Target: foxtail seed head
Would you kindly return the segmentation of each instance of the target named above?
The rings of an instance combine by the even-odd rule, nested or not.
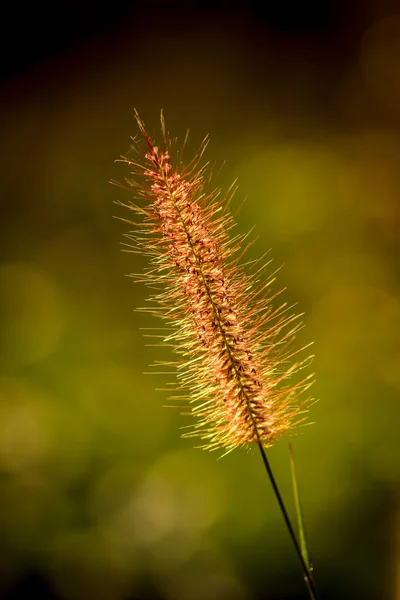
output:
[[[229,232],[235,224],[227,209],[234,192],[232,187],[223,195],[220,190],[206,191],[207,165],[199,166],[206,145],[205,141],[197,155],[185,168],[179,158],[172,162],[163,116],[161,116],[162,145],[159,149],[150,138],[139,115],[135,112],[137,123],[147,146],[143,161],[121,157],[132,169],[132,177],[127,182],[135,194],[135,201],[124,205],[141,217],[140,222],[127,236],[136,250],[148,256],[151,264],[142,276],[137,276],[159,291],[152,296],[155,306],[145,310],[163,317],[172,331],[163,339],[165,343],[172,344],[180,359],[175,365],[177,376],[176,388],[182,401],[188,403],[196,421],[191,431],[184,436],[199,436],[207,449],[223,448],[228,452],[237,447],[257,442],[269,446],[279,437],[303,420],[308,401],[301,398],[311,384],[312,375],[300,379],[294,375],[308,363],[308,359],[293,363],[293,356],[299,352],[288,348],[301,324],[296,314],[291,314],[285,304],[272,307],[279,294],[271,295],[268,289],[271,281],[260,282],[258,278],[266,265],[258,266],[258,260],[247,267],[252,270],[246,272],[240,262],[243,254],[242,244],[246,236],[229,237]]]

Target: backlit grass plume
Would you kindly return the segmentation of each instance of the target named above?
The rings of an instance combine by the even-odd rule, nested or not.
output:
[[[177,375],[177,398],[189,406],[194,418],[193,427],[185,436],[199,436],[207,449],[223,448],[226,452],[254,442],[268,446],[303,419],[307,403],[302,393],[311,385],[312,375],[302,378],[296,374],[309,360],[295,361],[296,352],[292,347],[293,336],[300,326],[299,318],[284,304],[277,303],[279,294],[272,295],[269,288],[272,280],[262,281],[265,265],[257,261],[243,265],[245,235],[229,236],[235,224],[228,208],[234,191],[233,186],[224,194],[218,189],[209,192],[208,164],[200,165],[207,141],[202,145],[198,154],[189,164],[183,164],[179,153],[173,158],[164,123],[161,116],[161,145],[156,145],[149,136],[139,115],[134,113],[145,145],[135,142],[135,156],[121,159],[133,170],[127,182],[135,197],[126,206],[140,217],[133,231],[126,235],[135,249],[149,257],[150,263],[143,275],[135,276],[157,291],[151,296],[152,304],[147,310],[162,317],[171,330],[162,340],[172,346],[180,359],[174,363]]]

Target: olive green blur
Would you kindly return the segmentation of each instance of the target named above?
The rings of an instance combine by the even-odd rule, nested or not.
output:
[[[265,26],[249,13],[224,15],[201,13],[179,20],[143,12],[140,23],[134,18],[9,78],[2,85],[2,161],[0,246],[0,587],[5,599],[32,577],[46,590],[41,597],[71,600],[247,600],[307,597],[301,573],[257,450],[237,451],[218,462],[218,454],[200,451],[179,436],[192,418],[167,407],[166,377],[151,374],[153,360],[171,358],[170,349],[153,347],[157,340],[143,337],[142,328],[163,325],[133,309],[145,305],[149,290],[125,276],[143,271],[147,261],[140,255],[121,252],[129,213],[113,202],[130,200],[130,193],[108,183],[129,176],[127,166],[113,161],[129,150],[131,136],[138,134],[132,108],[137,107],[149,131],[157,138],[161,107],[170,133],[183,141],[187,128],[191,129],[184,156],[191,158],[207,133],[212,137],[205,158],[215,165],[215,181],[226,188],[237,177],[239,188],[233,204],[240,233],[253,228],[256,241],[247,255],[254,259],[271,248],[270,274],[279,269],[273,289],[287,288],[282,298],[305,315],[298,343],[313,343],[316,403],[310,410],[310,425],[279,441],[267,454],[295,523],[288,445],[293,443],[300,496],[315,578],[324,599],[400,600],[400,303],[399,299],[400,145],[400,15],[361,12],[360,20],[329,41],[329,33],[313,34]]]

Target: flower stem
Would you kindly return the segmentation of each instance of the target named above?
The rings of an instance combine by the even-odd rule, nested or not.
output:
[[[298,542],[292,526],[290,520],[277,484],[270,465],[266,455],[266,453],[261,441],[258,441],[258,445],[260,450],[263,462],[265,467],[278,503],[286,525],[288,529],[289,533],[302,567],[305,581],[308,589],[309,595],[311,600],[318,600],[318,595],[312,575],[305,562]]]

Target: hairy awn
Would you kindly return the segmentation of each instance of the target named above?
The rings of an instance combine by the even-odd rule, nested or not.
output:
[[[124,205],[141,218],[133,230],[126,236],[135,250],[149,256],[149,265],[143,274],[134,276],[157,290],[151,297],[152,303],[146,310],[162,318],[168,324],[169,333],[163,337],[165,343],[172,344],[179,360],[170,364],[176,368],[177,379],[175,400],[189,404],[196,421],[187,436],[198,436],[202,441],[202,447],[209,449],[224,448],[225,452],[256,442],[268,446],[294,426],[303,421],[308,402],[302,395],[312,384],[312,374],[301,379],[295,374],[309,363],[309,358],[297,361],[293,358],[301,351],[292,349],[292,341],[301,324],[297,315],[284,303],[276,305],[279,295],[270,293],[271,279],[264,281],[260,278],[266,266],[258,261],[242,265],[244,235],[229,236],[235,223],[228,209],[234,190],[233,185],[225,194],[219,189],[208,191],[207,164],[200,165],[208,139],[203,142],[199,152],[189,164],[183,164],[178,153],[174,161],[171,156],[171,143],[167,138],[164,119],[161,114],[161,148],[153,142],[137,112],[136,120],[147,147],[145,153],[136,142],[134,148],[139,157],[121,158],[133,170],[127,182],[136,200]]]

